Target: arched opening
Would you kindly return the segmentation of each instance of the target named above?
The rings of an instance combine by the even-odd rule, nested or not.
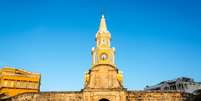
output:
[[[196,90],[192,93],[194,94],[193,99],[192,101],[201,101],[201,89],[197,89],[199,90]]]
[[[99,101],[110,101],[108,99],[102,98],[104,99],[100,99]]]

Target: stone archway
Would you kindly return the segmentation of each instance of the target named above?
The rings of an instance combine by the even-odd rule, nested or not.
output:
[[[110,101],[110,100],[103,98],[98,101]]]

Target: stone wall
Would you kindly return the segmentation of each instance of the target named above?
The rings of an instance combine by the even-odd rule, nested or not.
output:
[[[166,91],[128,91],[127,94],[127,101],[193,101],[191,100],[192,96],[189,94],[180,92],[170,91],[164,92]]]
[[[126,92],[122,90],[106,90],[100,89],[102,90],[95,89],[97,90],[91,90],[93,91],[87,90],[83,91],[83,100],[86,101],[100,101],[102,99],[106,99],[110,101],[126,101]]]
[[[82,98],[82,93],[80,92],[42,92],[40,93],[27,93],[21,94],[17,96],[12,97],[10,100],[11,101],[83,101]]]
[[[118,75],[119,73],[117,68],[111,65],[97,65],[93,67],[88,74],[89,76],[89,80],[84,84],[86,84],[84,88],[86,89],[90,88],[88,89],[107,89],[105,88],[109,89],[118,88],[123,88],[122,82],[118,79]]]
[[[98,101],[101,99],[107,99],[110,101],[192,101],[193,97],[189,94],[180,92],[166,91],[168,92],[160,91],[119,91],[101,91],[96,90],[98,91],[85,91],[67,92],[50,92],[32,93],[26,93],[18,95],[4,101]]]

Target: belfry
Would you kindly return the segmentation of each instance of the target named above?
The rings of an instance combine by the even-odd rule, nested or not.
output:
[[[124,87],[123,80],[123,76],[122,72],[118,70],[115,60],[115,56],[116,52],[115,48],[111,48],[111,35],[107,28],[106,21],[104,16],[103,14],[100,21],[100,25],[95,37],[96,41],[96,46],[92,48],[92,63],[90,68],[84,75],[84,87],[82,90],[78,91],[60,91],[42,92],[39,90],[37,90],[41,92],[37,92],[25,91],[23,93],[19,93],[14,96],[7,96],[0,100],[9,101],[189,101],[190,97],[189,95],[183,92],[173,91],[134,91],[128,90]],[[40,81],[36,83],[40,84]]]

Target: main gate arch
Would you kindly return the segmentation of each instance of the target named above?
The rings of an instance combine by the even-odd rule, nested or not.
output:
[[[110,101],[110,100],[103,98],[98,101]]]

